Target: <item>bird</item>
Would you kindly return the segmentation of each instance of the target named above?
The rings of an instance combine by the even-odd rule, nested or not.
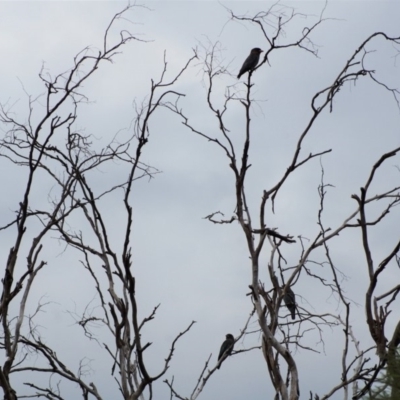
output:
[[[243,64],[237,77],[238,79],[245,73],[249,71],[251,71],[257,66],[261,52],[263,52],[264,51],[259,48],[253,48],[250,53],[250,54],[246,59]]]
[[[286,292],[283,297],[284,302],[286,306],[291,313],[292,320],[296,319],[295,318],[296,306],[295,298],[295,295],[291,288],[289,287],[287,287]],[[281,288],[284,289],[284,288],[285,287]]]
[[[218,358],[218,362],[222,359],[225,354],[228,355],[230,355],[233,349],[235,340],[232,334],[226,334],[226,339],[221,346]],[[220,364],[218,367],[219,370],[220,366]]]

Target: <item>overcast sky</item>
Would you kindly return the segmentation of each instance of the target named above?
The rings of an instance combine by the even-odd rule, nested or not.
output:
[[[134,188],[133,262],[141,317],[147,315],[161,302],[157,317],[142,333],[153,344],[146,353],[150,371],[157,374],[167,354],[172,339],[193,320],[198,322],[179,343],[167,378],[175,377],[176,390],[184,396],[189,396],[210,353],[213,366],[226,333],[238,336],[251,310],[248,285],[251,281],[250,264],[244,237],[238,224],[219,226],[206,221],[203,217],[220,210],[230,219],[235,207],[233,174],[221,149],[185,129],[178,117],[162,111],[150,123],[150,139],[144,150],[143,161],[162,171],[155,179],[138,181]],[[134,8],[115,29],[128,29],[143,40],[129,43],[112,63],[102,65],[84,86],[84,93],[92,102],[81,106],[76,126],[105,144],[117,133],[128,136],[134,115],[134,101],[140,103],[149,92],[150,80],[160,78],[165,50],[168,63],[167,77],[173,77],[192,55],[192,48],[220,42],[221,61],[232,75],[215,80],[214,100],[221,105],[226,86],[236,84],[236,90],[244,90],[244,79],[238,82],[236,76],[251,47],[269,48],[266,41],[254,26],[232,22],[226,7],[238,14],[263,12],[274,3],[268,2],[165,1],[144,3],[148,8]],[[250,154],[252,166],[246,186],[249,202],[255,212],[264,190],[273,186],[285,171],[292,157],[298,138],[313,113],[309,104],[315,93],[331,84],[355,50],[367,36],[377,31],[399,36],[400,2],[331,1],[323,14],[328,19],[315,30],[312,39],[319,47],[319,58],[298,49],[273,52],[270,61],[254,74],[253,96],[258,102],[252,109],[253,138]],[[324,219],[325,226],[336,227],[357,207],[352,197],[366,181],[371,167],[382,154],[400,145],[400,112],[392,95],[365,77],[353,85],[344,86],[334,101],[332,113],[325,112],[304,143],[302,155],[332,149],[331,153],[311,161],[289,179],[278,195],[274,214],[268,209],[268,224],[283,233],[313,239],[318,233],[317,219],[322,162],[325,183],[329,183]],[[38,74],[42,66],[52,75],[67,71],[72,65],[74,56],[85,47],[101,48],[104,31],[113,15],[125,6],[126,2],[6,2],[0,3],[0,89],[0,102],[14,105],[13,110],[21,121],[26,121],[28,109],[25,91],[35,97],[45,91]],[[30,312],[43,295],[48,303],[47,312],[38,316],[44,338],[72,370],[77,370],[79,359],[87,355],[92,367],[86,380],[94,382],[107,399],[116,398],[117,388],[110,374],[111,362],[101,347],[83,337],[71,314],[82,312],[88,303],[98,304],[92,283],[79,262],[79,255],[66,250],[55,238],[49,240],[42,256],[49,262],[32,292]],[[201,398],[205,400],[219,399],[272,398],[273,390],[261,352],[255,351],[229,358],[209,382]],[[340,382],[340,360],[343,337],[342,328],[324,330],[324,347],[318,335],[310,332],[303,342],[319,353],[292,348],[299,368],[302,398],[308,397],[309,390],[323,395]],[[352,230],[338,237],[331,244],[335,265],[348,276],[343,282],[346,293],[354,302],[351,323],[363,346],[368,347],[363,301],[367,280],[365,258],[362,252],[360,231]],[[218,134],[218,123],[207,109],[205,84],[199,63],[194,63],[176,85],[176,90],[186,94],[180,105],[195,126],[213,136]],[[3,157],[0,161],[3,193],[0,199],[0,225],[9,223],[20,200],[27,172],[13,167]],[[343,310],[329,291],[303,275],[295,287],[298,304],[311,312],[340,314]],[[399,68],[395,49],[381,39],[369,45],[367,67],[376,70],[376,76],[391,87],[400,87]],[[381,228],[370,229],[374,259],[378,264],[398,240],[399,213],[393,211]],[[286,28],[286,40],[293,38],[319,16],[325,4],[321,1],[285,3],[304,15]],[[114,245],[120,249],[125,215],[119,192],[103,203]],[[371,194],[399,184],[399,156],[386,162],[373,186]],[[234,140],[242,139],[245,120],[244,109],[238,105],[226,121]],[[102,170],[91,180],[94,188],[110,184],[128,172],[116,166],[113,170]],[[302,252],[298,243],[282,246],[288,265],[295,265]],[[0,244],[5,263],[15,232],[2,230]],[[393,265],[383,278],[381,292],[399,280],[399,270]],[[38,182],[34,186],[35,202],[46,202],[51,187]],[[258,345],[261,337],[255,334],[236,345],[240,349]],[[266,276],[269,246],[262,256],[264,270],[260,274],[267,288],[272,287]],[[155,385],[156,398],[169,398],[165,383]],[[397,308],[388,321],[389,334],[400,314]],[[315,265],[315,272],[332,279],[322,267]],[[64,385],[72,400],[75,387]],[[320,251],[313,257],[313,261],[324,261]],[[371,215],[378,215],[382,207],[371,208]],[[74,220],[75,229],[79,230],[81,221]]]

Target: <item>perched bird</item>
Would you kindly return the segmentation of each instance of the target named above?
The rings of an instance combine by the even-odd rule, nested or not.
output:
[[[218,361],[222,360],[221,359],[225,354],[230,355],[233,349],[234,345],[234,338],[232,334],[227,334],[226,337],[226,339],[221,346],[218,358]],[[219,370],[220,366],[220,364],[218,367]]]
[[[286,306],[291,313],[292,320],[296,319],[295,318],[296,307],[295,296],[294,292],[292,291],[290,287],[288,287],[285,294],[284,295],[283,299]]]
[[[250,54],[247,58],[243,64],[237,77],[238,79],[245,73],[249,71],[252,71],[257,65],[259,61],[260,53],[264,51],[259,48],[253,48],[250,53]]]

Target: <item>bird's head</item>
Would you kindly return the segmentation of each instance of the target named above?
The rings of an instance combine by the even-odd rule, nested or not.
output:
[[[232,334],[226,334],[226,339],[230,339],[234,340],[234,338]]]
[[[263,50],[259,48],[253,48],[251,51],[251,53],[255,54],[259,54],[258,55],[263,52]]]

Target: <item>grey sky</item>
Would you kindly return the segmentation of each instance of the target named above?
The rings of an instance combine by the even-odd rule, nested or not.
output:
[[[174,375],[177,392],[189,396],[209,354],[213,352],[212,367],[226,332],[237,336],[252,308],[249,297],[250,264],[243,234],[237,224],[218,226],[202,219],[214,211],[222,211],[229,219],[235,208],[233,176],[222,150],[186,130],[178,117],[163,111],[152,122],[150,140],[144,151],[143,160],[161,171],[153,180],[136,182],[134,197],[133,261],[141,317],[148,315],[156,304],[162,303],[156,317],[145,330],[146,340],[153,342],[147,353],[151,373],[157,372],[168,352],[171,340],[193,320],[198,322],[179,343],[167,379]],[[120,137],[127,136],[134,116],[133,100],[140,103],[148,93],[151,78],[159,79],[165,50],[168,63],[167,76],[173,76],[186,62],[195,47],[220,42],[222,59],[232,74],[216,82],[214,99],[219,102],[228,84],[244,90],[243,78],[238,84],[235,76],[252,47],[268,48],[259,32],[249,25],[230,22],[225,6],[239,14],[256,12],[271,7],[271,2],[168,2],[146,2],[150,9],[138,8],[129,13],[129,20],[119,25],[149,43],[135,41],[125,46],[113,64],[104,64],[84,86],[84,92],[93,103],[81,106],[76,126],[105,143],[120,131]],[[273,186],[286,170],[299,136],[311,116],[310,101],[316,92],[330,85],[361,42],[373,32],[382,30],[390,35],[399,35],[400,4],[396,2],[331,1],[324,15],[329,19],[314,32],[313,39],[320,46],[318,58],[297,49],[273,53],[269,63],[254,73],[254,96],[259,102],[253,108],[252,166],[246,186],[250,204],[256,212],[263,189]],[[113,15],[125,6],[125,2],[66,2],[0,2],[0,54],[0,102],[12,104],[17,118],[26,121],[27,99],[21,86],[34,97],[45,91],[37,74],[43,66],[52,75],[68,70],[76,53],[84,48],[101,46],[104,30]],[[384,152],[400,145],[399,124],[400,114],[392,95],[365,78],[355,85],[345,85],[333,103],[333,113],[325,113],[311,131],[302,149],[304,154],[332,149],[322,160],[326,182],[335,186],[327,190],[325,226],[337,227],[357,206],[351,197],[367,179],[370,168]],[[92,360],[89,381],[94,381],[106,399],[116,398],[117,388],[110,376],[111,361],[98,345],[85,339],[68,311],[82,312],[89,301],[97,302],[91,281],[79,262],[79,255],[63,247],[54,238],[41,255],[49,261],[31,295],[32,310],[41,296],[52,302],[38,318],[46,343],[54,345],[59,356],[75,370],[83,354]],[[269,226],[279,228],[279,233],[312,238],[320,231],[316,223],[319,200],[317,190],[321,177],[320,160],[314,159],[294,174],[278,194],[275,215],[269,210]],[[204,400],[221,399],[272,398],[273,391],[261,353],[254,351],[229,358],[209,382],[200,398]],[[325,347],[319,345],[319,336],[311,332],[305,342],[321,354],[299,349],[294,353],[300,372],[302,398],[307,398],[310,390],[322,395],[340,382],[340,360],[343,336],[342,328],[324,330]],[[331,242],[335,265],[350,278],[344,282],[346,294],[360,305],[353,310],[351,324],[361,340],[366,328],[363,305],[366,275],[359,231],[350,231]],[[217,122],[207,109],[201,66],[189,67],[175,89],[187,94],[180,104],[193,124],[212,135],[217,134]],[[0,198],[0,225],[10,222],[20,199],[25,173],[0,159],[2,186],[8,194]],[[303,275],[295,288],[299,305],[317,313],[328,312],[336,314],[342,312],[328,290],[316,286],[315,281]],[[388,86],[400,87],[399,71],[393,47],[378,39],[370,49],[378,52],[368,56],[367,63]],[[392,212],[383,230],[372,231],[374,255],[377,263],[392,248],[398,235],[399,214]],[[115,246],[121,246],[125,213],[120,199],[116,194],[103,203]],[[399,156],[384,165],[373,191],[377,192],[399,183]],[[93,186],[111,185],[127,173],[117,163],[113,170],[105,170],[93,177]],[[244,109],[238,104],[228,123],[235,141],[240,142],[244,123]],[[320,15],[324,2],[287,2],[301,13]],[[288,265],[296,265],[302,248],[297,244],[283,246]],[[315,19],[300,19],[287,29],[288,40]],[[5,263],[12,240],[1,231],[1,249]],[[260,338],[256,333],[237,344],[236,349],[257,345]],[[399,278],[399,270],[392,266],[392,275],[384,278],[382,292]],[[165,384],[159,383],[154,387],[157,400],[170,398]],[[37,202],[48,201],[42,182],[35,187]],[[392,314],[388,325],[392,328],[400,316],[398,312]],[[269,246],[263,256],[265,270],[260,274],[265,280]],[[331,278],[329,274],[317,266],[315,272]],[[319,251],[313,259],[322,262],[323,254]],[[79,230],[81,221],[76,219],[74,228]],[[71,399],[76,388],[70,385]],[[99,332],[101,340],[111,340]]]

